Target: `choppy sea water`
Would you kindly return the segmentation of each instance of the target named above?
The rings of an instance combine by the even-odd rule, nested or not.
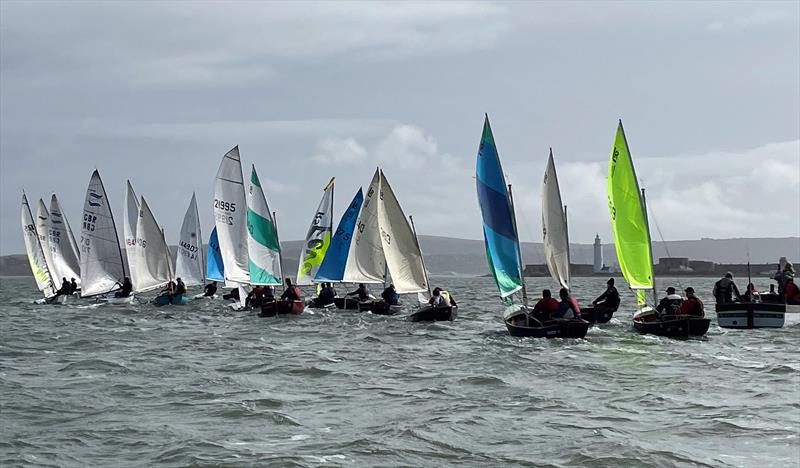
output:
[[[403,316],[386,317],[348,312],[309,311],[298,317],[260,318],[253,313],[232,312],[220,301],[196,301],[187,306],[32,305],[38,295],[30,278],[0,278],[0,466],[477,466],[734,466],[783,467],[800,465],[800,366],[798,359],[800,327],[744,331],[719,329],[712,310],[712,326],[705,338],[684,340],[637,335],[629,324],[634,298],[621,288],[624,304],[610,324],[592,328],[584,340],[514,338],[508,335],[501,319],[502,308],[489,278],[437,278],[433,282],[450,288],[461,305],[457,322],[424,324],[406,322]],[[601,292],[605,278],[576,278],[574,292],[583,304]],[[694,286],[709,306],[712,279],[661,280],[662,285]],[[549,279],[528,279],[532,291],[551,285]]]

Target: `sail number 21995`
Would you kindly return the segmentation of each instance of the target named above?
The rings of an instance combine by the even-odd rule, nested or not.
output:
[[[236,203],[232,203],[221,200],[215,199],[214,202],[214,207],[218,209],[231,212],[235,212],[236,210]]]

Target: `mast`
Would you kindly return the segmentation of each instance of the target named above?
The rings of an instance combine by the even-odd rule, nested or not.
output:
[[[653,283],[652,289],[653,297],[653,305],[658,304],[657,292],[654,271],[652,267],[653,260],[652,243],[650,236],[649,217],[648,219],[646,200],[645,194],[645,190],[643,187],[641,190],[641,202],[644,218],[647,228],[650,263],[650,267]]]
[[[521,252],[521,248],[517,226],[514,204],[512,189],[512,185],[508,183],[509,200],[511,207],[511,216],[513,223],[513,227],[518,250],[519,271],[522,290],[522,298],[524,307],[528,307],[528,300],[524,277],[524,270]]]
[[[283,277],[283,261],[282,250],[278,234],[278,229],[277,224],[276,213],[274,210],[272,213],[273,223],[275,231],[275,235],[278,246],[279,259],[280,275],[280,280],[283,287],[285,293],[286,290],[286,285],[285,280]]]
[[[572,289],[571,288],[572,277],[571,276],[571,261],[569,241],[568,221],[567,214],[567,205],[564,205],[563,210],[564,208],[564,222],[567,250],[567,271],[569,284],[568,285],[568,290]]]
[[[409,217],[416,244],[419,251],[423,269],[423,271],[425,278],[426,285],[428,290],[429,296],[432,295],[431,291],[431,287],[430,285],[426,267],[425,268],[424,256],[422,253],[416,231],[415,226],[412,215],[409,215]]]

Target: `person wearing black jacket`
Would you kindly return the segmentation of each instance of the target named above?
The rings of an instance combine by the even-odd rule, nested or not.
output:
[[[614,312],[618,309],[620,302],[620,296],[618,291],[614,285],[615,281],[614,278],[610,278],[607,282],[607,288],[605,292],[595,299],[592,303],[595,307],[595,309],[600,309],[612,312]]]

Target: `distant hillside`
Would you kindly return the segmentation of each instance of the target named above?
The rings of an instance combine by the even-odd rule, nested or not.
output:
[[[794,261],[800,261],[800,237],[780,238],[703,239],[697,240],[655,242],[653,248],[655,261],[662,257],[687,257],[691,259],[711,261],[717,263],[746,263],[748,250],[752,264],[763,263],[775,263],[782,255]],[[484,245],[483,240],[473,240],[421,235],[420,242],[425,258],[426,267],[433,274],[481,275],[487,273]],[[19,276],[31,274],[26,255],[11,255],[0,257],[0,276]],[[302,241],[288,241],[282,243],[284,254],[284,268],[291,277],[296,273]],[[571,254],[572,264],[591,264],[593,260],[593,244],[571,244]],[[527,264],[540,264],[544,262],[541,243],[522,243],[523,261]],[[604,264],[611,266],[616,265],[616,257],[613,244],[603,244]]]

